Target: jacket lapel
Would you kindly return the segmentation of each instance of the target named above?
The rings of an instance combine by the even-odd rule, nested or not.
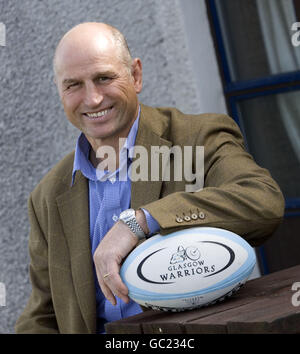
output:
[[[141,146],[145,148],[147,152],[147,159],[148,167],[147,171],[148,176],[147,181],[132,181],[131,186],[131,206],[133,209],[137,209],[141,206],[151,202],[155,200],[159,199],[161,191],[162,185],[162,178],[160,177],[158,181],[152,181],[151,174],[151,147],[157,147],[157,149],[163,146],[171,147],[172,143],[155,133],[151,128],[148,122],[149,122],[154,118],[149,115],[154,114],[155,110],[148,112],[142,104],[141,114],[138,131],[135,144],[135,150],[137,150],[137,146]],[[166,161],[162,161],[160,158],[159,167],[159,172],[160,174],[166,164]],[[138,158],[133,158],[133,164],[137,159]],[[141,168],[145,168],[144,167],[140,161]]]
[[[85,322],[88,329],[91,333],[95,333],[96,329],[96,307],[95,290],[93,270],[93,265],[90,242],[89,230],[88,182],[83,176],[80,171],[77,170],[74,184],[69,190],[57,198],[57,203],[70,254],[71,268],[75,290],[80,308]]]

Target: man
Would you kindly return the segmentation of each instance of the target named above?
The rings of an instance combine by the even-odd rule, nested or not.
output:
[[[30,270],[32,293],[27,305],[16,325],[16,333],[103,333],[105,322],[119,319],[140,312],[141,308],[128,298],[128,292],[119,275],[120,264],[139,241],[158,232],[165,234],[180,228],[196,226],[208,226],[224,228],[243,236],[254,246],[261,244],[274,230],[282,218],[284,206],[282,194],[266,170],[257,166],[249,154],[244,151],[242,136],[236,124],[228,116],[209,114],[187,116],[174,109],[156,109],[140,104],[137,97],[142,88],[142,65],[139,58],[132,59],[124,38],[118,30],[105,24],[93,23],[84,23],[73,28],[62,38],[56,50],[54,61],[55,79],[67,118],[82,132],[78,140],[75,152],[68,155],[47,174],[32,193],[29,202],[29,212],[31,227],[29,246],[31,259]],[[151,146],[184,147],[189,145],[204,146],[204,187],[187,193],[185,177],[179,182],[173,176],[169,180],[121,180],[120,173],[129,175],[129,166],[136,161],[131,155],[132,147],[143,146],[150,154]],[[102,148],[116,153],[116,168],[100,168],[105,160]],[[195,168],[199,157],[193,149],[192,163]],[[171,168],[175,164],[171,158]]]

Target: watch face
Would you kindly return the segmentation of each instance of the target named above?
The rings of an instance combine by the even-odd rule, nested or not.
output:
[[[128,209],[124,211],[123,211],[120,216],[123,218],[127,218],[133,215],[134,215],[134,211],[132,209]]]

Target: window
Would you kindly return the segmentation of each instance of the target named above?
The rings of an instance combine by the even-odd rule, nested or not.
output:
[[[300,17],[300,6],[299,1],[287,0],[207,0],[207,5],[221,72],[223,77],[223,86],[229,112],[239,125],[244,135],[246,143],[248,149],[259,165],[268,169],[283,191],[286,202],[285,220],[275,234],[260,250],[260,257],[262,272],[266,273],[288,267],[300,263],[299,251],[300,245],[300,209],[300,47],[293,47],[291,39],[293,32],[291,28],[293,23],[298,21]]]

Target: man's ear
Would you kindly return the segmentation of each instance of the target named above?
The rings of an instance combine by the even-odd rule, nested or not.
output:
[[[132,66],[132,75],[134,82],[134,86],[137,94],[141,92],[142,88],[142,64],[140,59],[139,58],[135,58],[133,61]]]

